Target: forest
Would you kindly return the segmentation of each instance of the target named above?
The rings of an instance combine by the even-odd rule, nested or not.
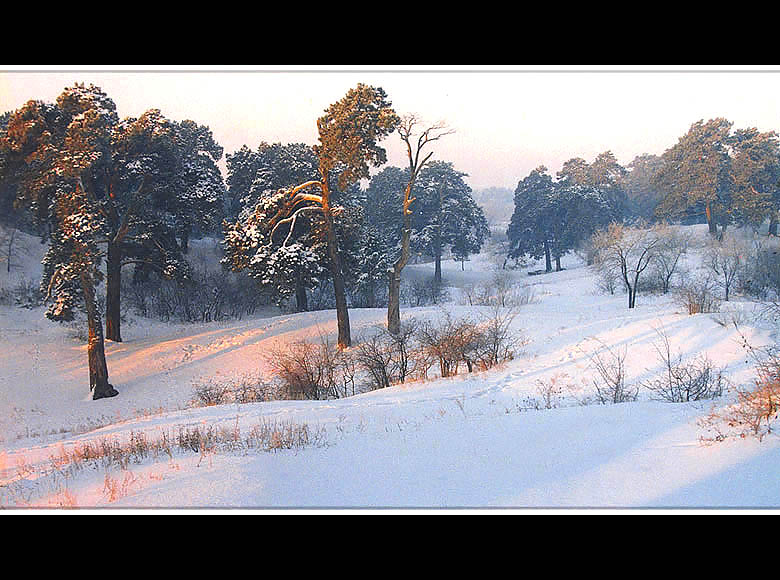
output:
[[[65,89],[53,104],[35,100],[0,117],[0,205],[7,238],[3,243],[9,268],[13,258],[13,231],[25,231],[48,243],[38,292],[48,318],[61,322],[83,317],[88,330],[90,386],[95,398],[115,396],[105,360],[104,340],[122,342],[122,310],[128,306],[145,316],[203,322],[251,314],[261,304],[273,303],[297,312],[335,307],[340,350],[352,345],[348,308],[387,307],[387,333],[399,337],[401,303],[435,303],[442,290],[441,260],[446,257],[462,262],[479,253],[492,231],[463,174],[452,163],[434,158],[435,145],[452,131],[443,124],[426,125],[414,115],[399,116],[382,88],[359,84],[316,120],[320,143],[258,143],[226,154],[207,126],[192,120],[171,120],[154,108],[137,118],[119,119],[114,101],[97,86],[78,84]],[[514,210],[505,232],[505,269],[509,260],[544,259],[545,272],[561,271],[561,257],[571,251],[586,251],[589,264],[600,263],[604,287],[613,293],[619,278],[634,308],[640,273],[652,265],[666,292],[685,242],[659,233],[658,224],[706,222],[711,235],[721,241],[728,226],[758,229],[768,220],[768,236],[776,236],[780,191],[780,151],[776,134],[738,127],[723,118],[695,122],[677,144],[659,155],[644,154],[623,168],[609,150],[589,162],[579,157],[568,160],[554,177],[542,165],[520,180],[514,193]],[[209,280],[186,260],[191,238],[221,238],[223,274]],[[402,272],[409,260],[433,262],[433,276],[426,288],[402,287]],[[764,270],[750,282],[756,292],[776,291],[775,261],[765,252],[758,256]],[[387,167],[382,139],[400,138],[409,154],[407,167]],[[730,283],[728,266],[716,273]],[[224,154],[226,175],[217,167]],[[653,235],[637,234],[653,226]],[[634,263],[628,253],[640,251]]]

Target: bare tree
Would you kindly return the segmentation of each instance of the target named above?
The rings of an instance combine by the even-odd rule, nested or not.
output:
[[[730,292],[745,266],[746,257],[749,250],[746,244],[732,234],[723,236],[721,241],[716,240],[712,241],[706,253],[706,261],[708,266],[717,276],[718,285],[723,289],[725,301],[729,301]]]
[[[634,308],[636,304],[636,295],[638,290],[640,276],[655,259],[660,242],[660,238],[655,230],[641,227],[630,227],[622,224],[612,223],[607,228],[596,233],[593,240],[598,256],[597,260],[601,267],[618,273],[622,279],[628,293],[628,308]]]
[[[683,233],[673,227],[665,225],[660,225],[655,228],[656,233],[659,237],[659,241],[655,255],[654,263],[655,269],[660,279],[664,295],[669,292],[670,287],[673,276],[678,272],[681,258],[687,251],[690,245],[691,236],[687,233]]]
[[[412,189],[420,172],[432,156],[433,152],[429,152],[422,157],[423,149],[429,144],[452,132],[442,124],[435,124],[421,131],[419,135],[415,134],[421,121],[414,115],[405,115],[398,128],[398,132],[406,147],[409,166],[409,179],[405,188],[402,204],[403,227],[401,241],[401,252],[390,273],[389,282],[387,323],[388,331],[392,334],[398,334],[400,330],[400,299],[401,273],[410,258],[411,215],[411,206],[415,199],[412,195]]]

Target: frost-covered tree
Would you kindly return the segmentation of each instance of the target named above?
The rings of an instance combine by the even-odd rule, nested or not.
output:
[[[416,201],[416,209],[412,216],[413,231],[411,242],[413,246],[433,256],[435,261],[434,279],[436,284],[442,284],[441,261],[444,251],[449,248],[460,259],[465,259],[469,254],[479,252],[484,241],[489,235],[487,220],[482,209],[474,200],[471,189],[464,180],[467,174],[457,171],[450,162],[434,161],[421,170],[412,193]]]
[[[245,270],[258,282],[261,290],[267,293],[278,305],[286,302],[290,297],[295,296],[297,311],[308,311],[307,291],[315,288],[325,274],[325,247],[317,229],[317,215],[300,215],[291,228],[282,234],[273,231],[272,218],[285,210],[285,189],[318,177],[317,161],[312,148],[302,144],[273,144],[261,143],[255,152],[245,146],[227,158],[228,170],[227,181],[229,189],[228,195],[238,212],[235,219],[228,220],[223,224],[225,253],[223,264],[235,271]]]
[[[607,204],[607,209],[609,213],[609,221],[621,221],[626,216],[628,205],[624,182],[628,172],[624,167],[620,165],[611,150],[600,153],[589,165],[583,158],[573,158],[564,163],[561,170],[557,174],[557,181],[560,185],[589,187],[599,190],[603,199]]]
[[[94,204],[90,203],[85,192],[77,185],[72,189],[65,184],[53,201],[52,213],[57,225],[53,229],[50,245],[43,262],[46,297],[47,302],[51,300],[45,316],[58,321],[74,319],[74,310],[81,309],[86,313],[88,332],[87,351],[90,389],[94,400],[115,396],[119,393],[110,383],[105,355],[102,322],[96,299],[96,287],[103,278],[100,266],[104,254],[97,244],[95,234],[101,229],[101,216],[95,212]]]
[[[766,217],[770,218],[770,234],[777,235],[778,211],[780,207],[780,146],[776,132],[761,132],[754,128],[736,130],[732,137],[731,168],[734,184],[730,214],[737,223],[758,226]]]
[[[661,166],[661,159],[659,155],[643,154],[634,158],[627,166],[628,171],[621,183],[626,193],[627,211],[627,218],[639,219],[648,222],[654,219],[656,208],[660,202],[662,195],[660,189],[653,181],[654,176]]]
[[[399,120],[383,89],[358,83],[356,88],[349,90],[341,100],[331,105],[317,121],[319,143],[313,147],[318,163],[318,178],[301,183],[287,190],[284,207],[270,218],[270,233],[273,238],[277,230],[292,231],[300,214],[307,212],[317,212],[321,216],[322,236],[326,244],[329,266],[333,283],[338,325],[338,344],[342,349],[351,345],[351,337],[343,261],[338,243],[335,220],[345,209],[334,196],[331,181],[332,173],[336,180],[337,189],[344,191],[361,180],[369,178],[369,166],[379,167],[386,162],[386,151],[377,143],[396,129]]]
[[[37,219],[50,230],[50,244],[43,262],[44,270],[41,286],[49,303],[46,316],[55,320],[72,320],[79,310],[86,314],[89,339],[87,349],[90,387],[94,399],[114,396],[118,393],[109,382],[105,355],[101,315],[97,308],[96,289],[103,277],[100,266],[105,255],[99,244],[104,234],[105,215],[83,184],[85,171],[100,160],[110,139],[109,129],[116,120],[113,103],[98,90],[87,90],[77,85],[72,93],[63,94],[56,105],[32,100],[10,116],[6,130],[0,134],[0,147],[5,165],[5,177],[12,180],[17,187],[16,203],[30,209]],[[78,104],[87,101],[88,106]]]
[[[119,119],[114,102],[98,87],[77,84],[64,90],[53,105],[34,100],[13,113],[0,142],[0,148],[10,155],[12,168],[9,172],[18,185],[17,202],[31,209],[34,216],[51,229],[60,223],[53,216],[53,207],[64,181],[71,185],[77,184],[100,218],[98,243],[105,244],[106,294],[106,339],[121,341],[120,295],[122,267],[129,264],[151,268],[167,277],[186,278],[189,270],[176,237],[211,220],[223,200],[219,200],[221,175],[215,171],[216,156],[222,153],[206,129],[189,122],[177,124],[165,118],[159,110],[153,109],[136,118]]]
[[[298,311],[308,310],[306,290],[316,287],[322,274],[325,248],[320,237],[312,229],[310,223],[303,219],[299,220],[287,232],[274,231],[270,219],[284,207],[286,199],[286,191],[282,189],[276,193],[262,196],[252,208],[243,212],[238,220],[224,223],[224,239],[225,255],[222,262],[234,271],[247,271],[258,283],[260,289],[268,294],[276,303],[281,305],[294,295]]]
[[[215,140],[209,128],[188,119],[174,124],[180,169],[174,177],[173,184],[175,194],[166,197],[167,206],[165,219],[169,220],[179,240],[182,251],[187,253],[190,236],[194,233],[212,233],[219,230],[221,222],[225,214],[226,187],[218,163],[223,155],[223,148]]]
[[[515,191],[515,207],[507,232],[511,247],[510,257],[516,258],[526,256],[536,259],[544,258],[546,272],[552,271],[552,261],[555,260],[556,270],[561,270],[560,258],[567,252],[577,247],[580,243],[589,238],[596,229],[609,223],[614,215],[611,196],[602,189],[584,184],[569,178],[554,182],[542,165],[535,169],[519,183]]]
[[[733,183],[730,164],[729,149],[730,133],[733,123],[723,118],[716,118],[705,122],[701,120],[691,125],[687,133],[680,138],[676,144],[665,151],[662,156],[662,164],[653,181],[664,193],[664,197],[656,210],[658,216],[664,218],[680,217],[692,213],[705,216],[710,234],[718,235],[718,227],[728,223],[728,211]]]
[[[552,258],[553,248],[557,235],[550,218],[555,187],[554,183],[545,166],[539,166],[517,184],[514,194],[514,210],[507,231],[507,235],[510,245],[509,257],[516,258],[529,256],[535,259],[545,258],[545,268],[547,272],[552,271]]]

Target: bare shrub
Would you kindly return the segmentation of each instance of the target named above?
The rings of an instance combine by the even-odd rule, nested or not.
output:
[[[700,422],[700,425],[707,429],[712,435],[701,437],[704,442],[722,441],[735,436],[740,438],[755,437],[761,440],[771,433],[780,413],[780,355],[776,349],[768,349],[758,355],[751,349],[757,359],[755,384],[753,389],[743,388],[735,388],[737,401],[723,410],[714,411]]]
[[[401,302],[412,307],[418,307],[444,303],[450,298],[447,289],[433,278],[426,279],[413,279],[409,281],[403,280],[400,295]]]
[[[766,300],[776,300],[780,298],[780,243],[776,240],[756,240],[753,244],[753,252],[747,263],[739,283],[739,290]]]
[[[486,370],[504,362],[514,359],[519,348],[526,345],[528,341],[526,337],[512,329],[512,325],[518,313],[517,308],[505,309],[495,305],[490,315],[482,320],[477,327],[472,346],[473,353],[472,357],[481,370]]]
[[[355,348],[351,349],[349,356],[359,368],[368,374],[372,389],[385,388],[394,384],[404,383],[408,377],[414,375],[419,362],[414,341],[417,330],[417,322],[413,319],[402,323],[398,333],[394,334],[390,332],[384,327],[380,327],[370,334],[359,338]]]
[[[657,353],[664,366],[664,373],[657,378],[644,382],[642,386],[652,392],[658,399],[675,403],[695,401],[719,397],[723,394],[726,381],[722,369],[717,369],[706,355],[701,355],[692,361],[684,361],[681,355],[673,356],[668,338],[665,333],[659,331],[660,339],[654,346]]]
[[[546,381],[540,379],[536,381],[537,388],[537,392],[541,397],[544,409],[550,409],[557,408],[560,404],[564,396],[565,392],[572,389],[572,384],[562,381],[569,376],[564,373],[557,373]]]
[[[712,279],[708,276],[705,277],[689,280],[678,289],[676,293],[678,303],[686,310],[689,315],[704,313],[714,313],[720,310],[721,302],[715,295],[715,285]]]
[[[466,285],[463,289],[461,303],[473,306],[519,307],[539,301],[531,286],[516,284],[508,272],[501,270],[495,270],[489,279],[481,283]]]
[[[744,273],[748,257],[751,251],[748,242],[732,234],[724,236],[722,240],[713,240],[705,252],[705,263],[714,274],[718,285],[723,291],[725,301],[729,301],[730,295],[738,280]]]
[[[379,389],[389,387],[393,382],[393,352],[390,339],[392,335],[381,330],[368,336],[359,338],[358,343],[353,350],[352,355],[357,364],[369,375],[373,389]]]
[[[318,400],[340,398],[356,393],[355,370],[354,362],[336,343],[322,334],[317,342],[302,341],[277,344],[269,350],[266,361],[279,380],[285,399],[303,399]]]
[[[627,346],[621,350],[613,349],[602,343],[602,348],[590,355],[590,363],[596,371],[599,378],[593,381],[596,393],[596,399],[601,404],[630,402],[636,400],[638,396],[638,388],[625,386],[625,362],[627,355]]]
[[[438,362],[441,376],[446,378],[457,374],[460,363],[471,359],[469,355],[472,350],[472,344],[476,336],[476,325],[471,321],[453,318],[450,313],[446,313],[443,317],[435,322],[427,321],[419,326],[417,337],[422,347],[432,358]]]
[[[496,365],[514,358],[517,348],[527,343],[522,335],[512,330],[512,323],[517,314],[516,309],[504,309],[495,304],[490,315],[477,322],[467,319],[457,319],[447,312],[438,321],[421,324],[416,334],[421,347],[422,358],[428,357],[437,363],[442,377],[457,375],[462,362],[470,372],[488,369]]]
[[[220,405],[232,403],[243,404],[282,399],[279,387],[266,381],[258,374],[250,373],[231,378],[215,377],[201,380],[195,383],[193,397],[190,404],[196,407]]]
[[[31,309],[41,305],[43,301],[43,295],[38,284],[29,279],[22,277],[12,288],[0,288],[0,304],[17,306],[23,308]]]
[[[679,267],[682,256],[686,254],[691,244],[691,234],[667,225],[658,225],[655,229],[659,242],[655,250],[651,277],[656,279],[660,291],[664,294],[668,293],[671,287],[673,278],[679,274]]]

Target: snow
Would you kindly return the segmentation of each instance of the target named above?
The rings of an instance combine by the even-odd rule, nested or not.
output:
[[[654,346],[663,330],[675,352],[689,358],[704,353],[726,372],[733,385],[750,385],[755,373],[741,342],[758,347],[775,342],[774,328],[748,316],[740,329],[719,325],[711,314],[686,315],[670,296],[639,295],[636,309],[628,310],[625,295],[597,293],[595,275],[572,254],[563,260],[564,271],[528,277],[538,264],[509,272],[516,285],[531,285],[535,300],[521,307],[513,326],[529,340],[516,359],[488,371],[409,383],[337,400],[289,401],[198,407],[190,406],[196,382],[269,372],[264,356],[275,343],[336,334],[334,311],[283,314],[274,309],[241,321],[174,325],[131,316],[123,327],[124,343],[106,343],[110,379],[121,395],[93,402],[89,397],[85,347],[70,328],[44,319],[43,310],[0,305],[0,506],[6,509],[113,508],[289,510],[355,509],[372,510],[514,510],[757,509],[780,508],[780,440],[773,434],[760,440],[742,437],[705,445],[702,420],[714,408],[730,404],[731,395],[704,402],[670,403],[654,400],[642,389],[638,401],[604,405],[594,403],[590,355],[600,347],[627,348],[627,382],[632,385],[661,373]],[[57,458],[85,443],[110,439],[125,440],[140,432],[152,439],[194,426],[249,431],[258,424],[306,426],[315,437],[304,447],[271,451],[249,449],[208,453],[180,452],[109,468],[96,463],[74,470],[53,470]],[[402,317],[475,316],[485,307],[467,306],[459,296],[465,286],[491,280],[494,260],[482,255],[464,263],[448,260],[441,263],[452,300],[445,305],[402,309]],[[385,322],[385,309],[350,309],[353,338]],[[0,275],[0,286],[8,287],[21,276],[32,277],[44,248],[33,247],[22,268]],[[540,404],[540,382],[564,386],[552,409]],[[431,276],[433,264],[411,264],[403,276]],[[727,306],[752,312],[756,304],[739,298]]]

